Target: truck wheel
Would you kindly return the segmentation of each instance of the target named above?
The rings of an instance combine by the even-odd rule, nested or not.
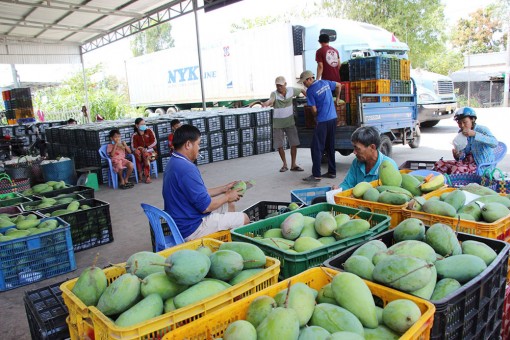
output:
[[[388,136],[386,135],[381,135],[381,140],[380,151],[385,155],[389,157],[391,157],[392,153],[392,142]]]
[[[157,108],[155,111],[156,114],[158,115],[162,115],[166,113],[166,111],[162,108]]]
[[[413,139],[409,144],[410,148],[418,148],[420,144],[421,134],[420,127],[417,125],[415,128]]]
[[[174,107],[170,107],[166,110],[166,114],[169,114],[170,115],[177,112],[177,109]]]
[[[436,126],[439,122],[439,120],[431,120],[433,121],[428,121],[420,123],[421,126],[426,128],[430,128]]]
[[[151,117],[149,116],[154,115],[154,111],[151,109],[146,109],[145,112],[146,116],[147,116]]]

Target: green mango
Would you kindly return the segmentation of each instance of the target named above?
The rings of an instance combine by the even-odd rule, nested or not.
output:
[[[254,276],[264,271],[266,269],[260,268],[256,268],[252,269],[247,269],[243,270],[237,274],[234,278],[229,281],[229,284],[233,286],[240,283],[245,281]]]
[[[364,336],[362,336],[358,334],[351,332],[347,332],[343,331],[341,332],[336,332],[330,335],[327,339],[328,340],[365,340]]]
[[[396,255],[392,255],[380,260],[375,266],[373,273],[374,281],[378,282],[390,287],[407,292],[415,291],[422,288],[428,284],[432,278],[432,265],[421,259],[408,256]]]
[[[387,247],[386,244],[379,240],[373,240],[368,242],[367,242],[361,246],[353,252],[352,256],[356,256],[357,255],[367,257],[371,262],[375,254],[382,251],[387,251]]]
[[[236,340],[240,339],[247,340],[257,340],[257,332],[254,326],[250,322],[243,320],[238,320],[231,323],[226,329],[223,335],[223,340]]]
[[[326,340],[329,338],[330,334],[328,331],[321,327],[317,326],[310,326],[306,327],[302,327],[300,331],[298,340]]]
[[[98,302],[101,295],[103,294],[107,287],[107,278],[103,271],[97,267],[93,266],[85,269],[80,275],[78,279],[73,287],[71,291],[77,297],[87,306],[96,306]]]
[[[243,265],[243,269],[252,269],[257,268],[264,267],[266,263],[266,257],[263,251],[255,245],[249,243],[241,242],[225,242],[220,245],[219,250],[230,250],[235,252],[241,255],[244,262]]]
[[[290,291],[287,297],[286,296],[287,302],[286,308],[290,308],[295,310],[298,317],[300,328],[306,325],[312,316],[314,310],[315,304],[315,297],[312,291],[306,284],[298,282],[294,284],[290,287]]]
[[[405,240],[407,241],[402,241],[395,244],[388,249],[392,254],[399,255],[403,255],[416,257],[424,260],[430,263],[434,263],[436,260],[436,252],[431,246],[424,242],[413,240]]]
[[[156,272],[146,276],[141,283],[141,293],[144,298],[152,294],[158,294],[164,300],[171,298],[182,292],[188,288],[188,286],[178,284],[169,279],[164,272]]]
[[[495,202],[491,202],[486,204],[481,208],[483,220],[488,223],[492,223],[497,221],[509,215],[510,214],[510,210],[502,204],[500,203]]]
[[[360,234],[364,233],[370,229],[370,224],[367,220],[361,219],[351,219],[345,223],[340,226],[336,231],[334,235],[336,239],[343,239],[351,237]]]
[[[334,296],[331,283],[327,283],[329,284],[324,285],[320,290],[317,297],[317,303],[327,303],[331,304],[336,305],[337,303]]]
[[[324,237],[332,236],[335,231],[337,228],[337,223],[334,216],[329,212],[325,211],[320,211],[317,215],[315,219],[315,229],[319,235],[323,236]]]
[[[363,200],[373,202],[378,202],[380,194],[378,190],[374,188],[370,188],[365,192],[363,196]]]
[[[444,216],[451,217],[455,217],[457,213],[457,212],[456,208],[445,202],[443,202],[439,200],[433,200],[429,199],[423,204],[422,208],[424,212],[431,214]]]
[[[177,309],[193,304],[197,302],[205,299],[217,294],[227,289],[227,287],[216,281],[208,280],[206,281],[198,282],[186,290],[179,294],[174,297],[174,303]]]
[[[468,254],[477,256],[481,258],[486,264],[488,266],[496,259],[497,253],[490,247],[484,243],[472,240],[463,241],[461,246],[463,254]]]
[[[270,229],[264,232],[263,237],[266,238],[283,238],[282,232],[280,228],[273,228],[275,229]]]
[[[420,220],[416,218],[409,218],[404,220],[397,225],[394,230],[394,234],[393,235],[395,242],[399,242],[407,240],[413,240],[424,241],[425,237],[425,227],[424,223]]]
[[[408,202],[412,197],[412,195],[408,195],[401,193],[389,191],[384,191],[379,195],[378,200],[378,202],[381,203],[393,205],[402,205]]]
[[[411,175],[407,174],[402,174],[402,183],[401,185],[403,189],[405,189],[411,193],[411,195],[416,196],[421,196],[422,192],[420,188],[420,184],[423,183],[415,177]]]
[[[128,327],[133,325],[138,324],[156,317],[162,314],[164,309],[163,301],[158,294],[150,294],[132,307],[123,313],[116,319],[115,324],[120,327]]]
[[[447,257],[442,260],[438,260],[435,264],[438,276],[441,278],[451,278],[456,280],[460,283],[463,284],[468,282],[486,269],[487,267],[486,263],[480,257],[467,254],[458,255]]]
[[[448,226],[444,224],[440,223],[436,223],[429,228],[426,233],[426,243],[430,245],[436,252],[442,256],[457,255],[462,253],[462,250],[456,235],[454,231]]]
[[[367,328],[364,329],[364,334],[365,340],[396,340],[400,339],[400,335],[396,333],[387,327],[383,325],[379,325],[378,327],[373,329]]]
[[[168,299],[164,302],[164,313],[168,313],[173,311],[177,309],[174,303],[174,299],[173,297]]]
[[[301,232],[304,227],[304,219],[302,213],[296,212],[290,215],[284,220],[280,226],[281,230],[282,230],[282,234],[285,239],[294,240],[298,238]]]
[[[254,299],[250,304],[247,311],[246,316],[246,320],[250,322],[254,327],[258,327],[261,322],[266,318],[273,309],[277,307],[276,301],[270,296],[263,295]]]
[[[361,182],[357,184],[356,185],[352,190],[352,195],[356,198],[362,198],[367,190],[371,189],[372,187],[372,185],[368,182]]]
[[[298,316],[294,309],[290,308],[277,307],[270,312],[264,320],[260,323],[256,329],[257,331],[257,340],[293,339],[298,339],[300,330]]]
[[[315,239],[310,237],[304,237],[300,237],[295,241],[294,246],[294,250],[298,252],[298,253],[305,252],[325,246],[322,243]]]
[[[167,276],[175,282],[182,285],[192,285],[201,281],[207,274],[211,266],[211,261],[209,257],[195,250],[183,249],[184,250],[179,250],[170,255],[165,261],[166,266],[165,269]]]
[[[435,288],[437,280],[437,272],[434,265],[431,268],[432,274],[431,281],[430,279],[429,283],[422,288],[415,291],[409,293],[413,295],[427,300],[430,300],[431,297]]]
[[[224,281],[228,281],[232,279],[243,270],[244,263],[243,258],[240,254],[234,251],[228,250],[218,250],[209,257],[210,261],[210,268],[209,273],[210,277]]]
[[[146,251],[142,251],[131,255],[126,262],[126,268],[127,272],[133,274],[142,279],[153,273],[166,271],[164,266],[165,258],[158,254]]]
[[[398,299],[390,302],[384,307],[383,312],[383,321],[386,326],[396,332],[400,334],[404,333],[410,328],[419,320],[421,316],[421,312],[418,306],[413,301],[405,299]]]
[[[463,207],[466,201],[466,197],[463,191],[461,190],[455,190],[451,192],[445,197],[444,202],[450,204],[456,211]]]
[[[349,311],[339,306],[327,303],[323,303],[316,305],[310,323],[311,326],[319,326],[331,333],[342,331],[347,331],[356,333],[362,335],[364,334],[363,326],[357,317]]]
[[[372,275],[374,268],[372,261],[366,257],[358,255],[353,255],[346,260],[344,264],[344,270],[347,272],[352,273],[366,280],[373,281]]]
[[[107,316],[116,315],[122,313],[131,307],[138,301],[140,294],[140,282],[138,276],[127,273],[122,275],[109,285],[100,297],[97,304],[97,309]]]
[[[452,293],[459,289],[461,285],[457,280],[449,278],[444,278],[437,282],[434,289],[433,293],[430,299],[431,301],[435,301],[440,300],[448,296]]]
[[[388,160],[384,160],[379,167],[379,179],[382,185],[388,185],[400,187],[402,182],[402,176],[398,169]]]

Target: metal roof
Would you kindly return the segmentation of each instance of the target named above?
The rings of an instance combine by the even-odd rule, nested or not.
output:
[[[41,58],[51,63],[80,62],[80,54],[87,52],[134,34],[156,25],[176,18],[193,11],[193,3],[198,0],[68,0],[0,0],[0,63],[25,63],[40,63]],[[195,8],[210,10],[241,0],[201,0]]]

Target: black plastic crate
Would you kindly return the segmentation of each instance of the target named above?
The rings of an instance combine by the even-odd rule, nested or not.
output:
[[[110,140],[109,133],[110,129],[104,129],[102,130],[85,130],[85,142],[88,147],[93,149],[97,149],[98,150],[102,145],[107,144],[111,141]]]
[[[13,127],[14,135],[15,136],[25,136],[26,134],[26,126],[22,125],[17,125]]]
[[[427,170],[433,170],[436,161],[422,161],[408,160],[399,166],[399,170],[405,169],[416,170],[426,169]]]
[[[241,157],[240,152],[240,148],[238,144],[234,145],[230,145],[225,147],[225,159],[229,160]]]
[[[207,132],[206,119],[205,117],[198,117],[194,118],[189,118],[189,124],[190,124],[198,128],[201,133],[204,134]]]
[[[254,143],[242,143],[244,144],[240,144],[240,147],[241,157],[246,157],[251,156],[255,154],[255,150]]]
[[[202,149],[199,151],[199,155],[196,162],[197,162],[197,165],[201,165],[210,163],[211,161],[210,150],[206,148],[207,149]]]
[[[156,137],[158,140],[167,139],[168,139],[168,136],[171,132],[171,127],[170,122],[158,122],[156,125]]]
[[[32,197],[22,196],[18,194],[14,194],[10,197],[0,200],[0,207],[5,207],[12,206],[24,203],[33,201]],[[35,198],[36,201],[39,198]]]
[[[240,143],[240,137],[239,130],[228,130],[224,132],[225,134],[225,136],[224,141],[226,145],[236,145]]]
[[[38,194],[36,195],[38,196],[50,198],[54,198],[60,195],[74,194],[78,194],[82,196],[86,199],[90,199],[94,198],[94,189],[89,187],[83,186],[71,186],[60,189],[54,190],[49,192]]]
[[[221,116],[223,123],[223,129],[225,130],[238,129],[238,121],[235,115],[223,115]]]
[[[169,161],[171,157],[172,156],[166,155],[165,156],[161,156],[159,159],[161,160],[161,172],[164,172]]]
[[[244,143],[253,142],[255,141],[255,132],[254,128],[246,128],[240,130],[240,134],[241,140],[240,138],[240,143]]]
[[[119,130],[121,137],[121,141],[125,142],[129,145],[130,145],[133,133],[134,133],[134,128],[132,127],[122,127],[124,128],[119,128]]]
[[[169,154],[170,152],[169,142],[168,139],[164,139],[159,141],[156,147],[157,147],[160,154]]]
[[[225,160],[225,151],[224,147],[220,147],[216,148],[212,148],[210,152],[211,156],[211,161],[214,162],[221,161]]]
[[[209,146],[212,148],[222,146],[224,143],[223,132],[214,132],[209,134]]]
[[[82,145],[86,143],[87,136],[86,135],[87,130],[83,129],[76,129],[75,132],[75,138],[78,144]]]
[[[247,214],[251,222],[259,221],[268,217],[268,215],[276,213],[282,213],[289,212],[288,206],[292,202],[279,202],[265,201],[261,201],[243,210],[243,212]]]
[[[450,295],[440,300],[430,302],[434,304],[436,308],[430,339],[490,339],[485,336],[493,332],[499,335],[501,330],[501,323],[505,293],[510,244],[497,240],[485,238],[458,232],[457,237],[460,242],[471,240],[482,242],[490,247],[498,254],[496,258],[483,272]],[[343,270],[343,263],[363,244],[358,244],[324,262],[324,266],[338,270]],[[393,236],[394,230],[390,230],[373,238],[384,242],[388,247],[394,244]],[[494,330],[493,327],[500,327]]]
[[[37,123],[37,126],[40,133],[45,133],[46,129],[50,127],[50,123]]]
[[[260,141],[271,140],[272,138],[272,129],[271,125],[267,125],[263,126],[259,126],[255,127],[255,135],[256,141]]]
[[[60,218],[69,224],[71,228],[71,234],[74,252],[78,252],[105,244],[113,242],[114,238],[113,236],[109,203],[95,199],[84,199],[79,201],[80,205],[88,205],[92,208],[81,210],[58,216]],[[46,214],[50,214],[56,210],[61,209],[61,207],[54,207],[42,210],[39,213]]]
[[[242,129],[244,128],[248,128],[253,126],[253,115],[249,113],[244,113],[246,114],[239,114],[235,116],[237,116],[238,124],[238,128]]]
[[[106,160],[101,158],[98,149],[97,150],[80,148],[78,152],[78,153],[80,157],[80,161],[83,165],[90,166],[100,167],[101,166],[107,165],[107,161]]]
[[[271,152],[272,144],[270,140],[265,140],[267,141],[257,141],[255,144],[256,148],[255,150],[256,154],[262,154]]]
[[[253,113],[255,118],[254,118],[256,126],[267,125],[271,124],[271,110],[265,110],[267,111],[263,111],[255,112]]]
[[[203,133],[202,132],[199,147],[200,149],[204,149],[209,148],[209,139],[207,134]]]
[[[212,132],[221,131],[222,127],[221,122],[221,117],[218,115],[211,115],[206,118],[207,124],[207,130],[208,132]]]
[[[69,338],[69,331],[66,323],[66,319],[69,314],[67,307],[64,302],[62,297],[62,293],[59,287],[64,281],[62,282],[53,284],[49,286],[25,292],[24,298],[23,298],[32,340],[63,340]]]
[[[50,129],[51,139],[52,142],[55,143],[60,143],[60,137],[59,130],[61,130],[57,127]]]

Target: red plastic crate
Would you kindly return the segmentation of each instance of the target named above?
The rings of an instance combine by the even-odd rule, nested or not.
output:
[[[339,83],[343,84],[342,85],[342,90],[340,96],[340,98],[346,102],[346,103],[350,103],[351,101],[350,95],[351,97],[350,90],[350,82],[348,81],[343,81]]]

